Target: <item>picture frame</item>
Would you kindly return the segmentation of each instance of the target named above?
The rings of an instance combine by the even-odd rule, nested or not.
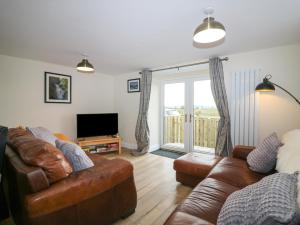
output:
[[[45,87],[44,98],[44,102],[47,103],[60,103],[71,104],[72,102],[72,78],[70,75],[58,74],[60,73],[45,72],[44,75],[45,79],[44,80]]]
[[[128,93],[140,92],[140,78],[135,78],[137,79],[129,79],[127,82],[127,89]]]

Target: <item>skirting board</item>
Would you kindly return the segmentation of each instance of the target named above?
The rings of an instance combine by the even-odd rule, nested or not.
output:
[[[129,149],[136,149],[137,147],[137,145],[135,144],[124,142],[122,142],[122,147]],[[159,144],[153,144],[155,145],[151,145],[149,151],[150,152],[157,150],[161,147],[160,146]]]

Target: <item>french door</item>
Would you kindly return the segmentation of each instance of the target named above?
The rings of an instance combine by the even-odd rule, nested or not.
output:
[[[211,91],[210,86],[210,81],[207,76],[201,79],[184,79],[168,81],[162,83],[161,127],[162,132],[161,143],[162,148],[178,151],[186,152],[197,151],[213,153],[215,145],[219,117]]]

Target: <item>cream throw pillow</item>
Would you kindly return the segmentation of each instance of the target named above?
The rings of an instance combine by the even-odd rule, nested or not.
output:
[[[296,129],[288,132],[283,135],[281,141],[283,144],[283,146],[279,148],[277,159],[276,169],[278,172],[285,173],[289,173],[291,174],[297,171],[299,171],[300,172],[300,129]],[[300,174],[298,176],[298,197],[297,199],[298,203],[299,208],[300,206]]]

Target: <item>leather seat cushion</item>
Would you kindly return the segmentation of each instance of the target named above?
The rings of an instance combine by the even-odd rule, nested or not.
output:
[[[242,188],[248,185],[255,183],[265,176],[265,175],[254,172],[251,170],[249,168],[246,161],[244,160],[234,158],[230,158],[226,157],[221,160],[211,171],[208,175],[207,177],[216,179],[225,183],[230,184],[239,188]]]
[[[92,161],[94,162],[95,166],[81,171],[72,173],[69,177],[51,185],[51,188],[45,190],[34,194],[27,198],[27,209],[30,216],[33,217],[42,215],[77,204],[83,201],[94,197],[113,188],[119,184],[129,179],[133,179],[133,167],[130,162],[120,159],[109,160],[102,156],[95,154],[88,154]]]
[[[32,136],[24,135],[26,136],[22,136],[16,137],[10,140],[9,144],[12,149],[17,152],[20,157],[27,165],[39,167],[43,169],[50,183],[53,183],[64,178],[68,176],[72,173],[72,168],[71,166],[64,156],[63,153],[52,145],[40,139],[36,138]]]
[[[196,186],[189,196],[183,201],[183,203],[178,206],[175,211],[176,213],[180,212],[191,215],[195,217],[199,218],[199,221],[206,221],[210,223],[215,224],[217,220],[220,211],[228,196],[235,191],[239,190],[239,188],[226,183],[222,181],[211,178],[206,178]],[[179,219],[175,217],[176,221],[179,221]],[[194,219],[189,218],[193,221]],[[173,225],[174,223],[169,222]]]

